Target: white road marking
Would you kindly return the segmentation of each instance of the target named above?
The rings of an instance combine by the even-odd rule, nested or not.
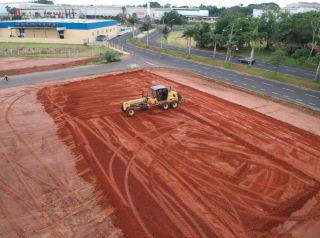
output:
[[[282,95],[285,96],[283,97],[290,98],[290,97],[286,95]]]
[[[257,88],[253,85],[251,85],[252,88]]]
[[[247,78],[243,78],[250,81],[253,81],[253,79]]]
[[[267,91],[263,88],[262,88],[259,90],[265,91]]]
[[[304,101],[300,99],[296,99],[296,101],[302,102]]]
[[[277,95],[279,94],[275,92],[274,92],[271,93]]]
[[[246,86],[247,84],[248,83],[243,83],[241,84]]]
[[[319,97],[313,95],[307,94],[304,95],[308,96],[313,97],[317,99],[319,99]]]
[[[150,62],[146,61],[145,63],[146,63],[152,66],[157,66],[155,67],[159,66]]]
[[[232,82],[236,83],[239,81],[235,80]]]
[[[305,73],[305,72],[302,74],[306,75],[310,76],[308,75],[313,76],[313,74],[311,73]]]
[[[313,106],[315,106],[317,104],[311,103],[307,103]]]
[[[273,86],[273,85],[268,83],[262,82],[264,84],[268,86]]]
[[[292,92],[294,92],[294,90],[286,88],[282,88],[282,89]]]
[[[130,64],[129,67],[132,68],[138,68],[140,66],[137,64]]]

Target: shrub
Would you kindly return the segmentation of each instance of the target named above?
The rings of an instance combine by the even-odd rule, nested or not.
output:
[[[319,64],[320,60],[320,52],[319,52],[315,55],[316,56],[312,58],[312,62],[316,64]]]
[[[120,54],[115,52],[107,51],[104,53],[104,57],[107,63],[108,62],[115,62],[120,61]]]
[[[307,61],[305,60],[307,60],[310,53],[310,50],[306,48],[301,48],[303,49],[297,49],[292,55],[293,58],[301,64],[305,62]]]

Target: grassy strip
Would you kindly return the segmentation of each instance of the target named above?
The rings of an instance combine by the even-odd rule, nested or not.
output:
[[[163,53],[179,58],[195,61],[197,62],[219,67],[222,67],[229,70],[233,70],[244,73],[265,78],[297,86],[315,90],[320,92],[320,81],[315,81],[285,74],[281,73],[277,73],[261,69],[246,65],[234,64],[229,63],[225,64],[223,60],[213,58],[201,57],[203,56],[190,55],[186,53],[174,51],[169,49],[163,49],[153,46],[147,46],[143,43],[137,39],[130,39],[130,43],[131,43],[137,46],[146,48],[155,51]]]
[[[168,40],[167,40],[169,45],[171,45],[179,47],[186,47],[186,39],[182,37],[183,31],[181,30],[176,30],[169,33]],[[282,62],[283,65],[300,68],[315,71],[317,66],[311,62],[307,61],[302,63],[297,62],[294,58],[287,56],[284,62]],[[266,62],[268,62],[269,61],[271,57],[272,51],[262,48],[259,49],[259,45],[255,44],[255,57],[259,60]],[[238,51],[236,51],[234,55],[242,57],[246,57],[250,56],[251,52],[251,48],[243,48]],[[192,47],[196,48],[196,43],[192,38]],[[217,51],[220,53],[225,55],[225,51]]]
[[[83,45],[59,44],[43,43],[23,43],[23,45],[20,43],[4,43],[0,42],[0,57],[93,57],[97,56],[109,49],[106,46],[92,45],[87,46]]]

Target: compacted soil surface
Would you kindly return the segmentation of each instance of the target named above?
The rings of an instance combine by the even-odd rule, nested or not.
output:
[[[44,112],[43,106],[37,99],[37,91],[43,86],[33,86],[0,90],[0,237],[9,238],[42,237],[122,237],[122,231],[113,226],[112,217],[115,211],[114,207],[110,206],[109,198],[95,176],[95,172],[89,166],[79,174],[76,168],[76,163],[81,161],[81,157],[74,157],[69,150],[57,135],[57,127],[48,114]]]
[[[50,70],[69,67],[86,63],[93,61],[96,61],[100,58],[98,57],[89,58],[91,57],[66,58],[37,58],[15,57],[8,57],[6,58],[0,58],[0,76],[5,74],[12,75],[30,73],[40,71]]]
[[[147,71],[141,71],[113,74],[92,79],[43,88],[38,94],[39,99],[56,123],[60,140],[69,147],[75,160],[77,173],[86,183],[91,184],[105,197],[109,197],[112,205],[115,209],[115,224],[122,230],[125,237],[292,237],[317,237],[320,231],[320,137],[314,134],[258,112],[184,85]],[[183,101],[178,109],[170,109],[166,111],[156,107],[149,110],[138,111],[134,117],[130,118],[120,110],[120,102],[140,97],[142,90],[147,92],[151,86],[158,84],[170,86],[182,94]],[[66,175],[60,175],[50,179],[49,190],[60,186],[67,195],[73,191],[68,190]],[[41,208],[44,199],[29,191],[29,202],[21,201],[21,205],[30,208],[31,201]],[[22,135],[16,134],[17,138],[29,136],[30,140],[19,141],[29,151],[30,157],[34,156],[29,148],[37,145],[30,144],[34,135]],[[0,219],[14,217],[19,212],[14,209],[11,214],[5,209],[1,209]],[[30,185],[19,181],[19,173],[11,183],[18,184],[27,192]],[[13,197],[20,194],[7,188],[9,182],[0,184]],[[40,174],[32,174],[29,179],[36,179],[42,182]],[[9,107],[18,100],[16,95],[10,101]],[[20,164],[7,160],[16,168],[21,168]],[[19,220],[11,226],[19,231]],[[48,154],[58,152],[58,148],[54,146]],[[55,169],[48,166],[51,171],[65,171],[65,169]],[[9,120],[8,131],[14,131]],[[34,120],[34,129],[41,126]],[[21,162],[27,159],[20,155]],[[39,163],[36,156],[33,164]],[[102,208],[107,203],[99,202]],[[41,211],[35,218],[41,218]],[[77,205],[78,200],[70,200]],[[3,114],[8,118],[8,111]],[[9,199],[4,201],[11,204]]]

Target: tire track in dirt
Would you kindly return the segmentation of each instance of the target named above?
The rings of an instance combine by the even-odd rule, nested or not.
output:
[[[57,122],[61,137],[72,150],[77,158],[87,158],[97,170],[100,182],[108,192],[113,194],[114,202],[117,206],[120,223],[127,236],[138,237],[189,237],[251,237],[264,236],[279,224],[291,220],[308,219],[308,217],[290,217],[291,213],[301,208],[320,188],[319,183],[309,171],[298,168],[299,163],[310,161],[314,164],[318,163],[320,141],[318,137],[258,113],[195,90],[143,71],[128,72],[46,89],[39,95],[47,110]],[[119,109],[119,103],[131,95],[139,94],[138,90],[147,88],[152,84],[171,84],[184,94],[185,100],[179,109],[166,111],[155,109],[139,113],[133,118],[128,119]],[[191,101],[196,99],[203,102],[200,106]],[[134,224],[141,227],[141,231],[134,230]],[[317,213],[311,213],[309,217],[317,217]],[[179,125],[182,120],[185,124]]]

